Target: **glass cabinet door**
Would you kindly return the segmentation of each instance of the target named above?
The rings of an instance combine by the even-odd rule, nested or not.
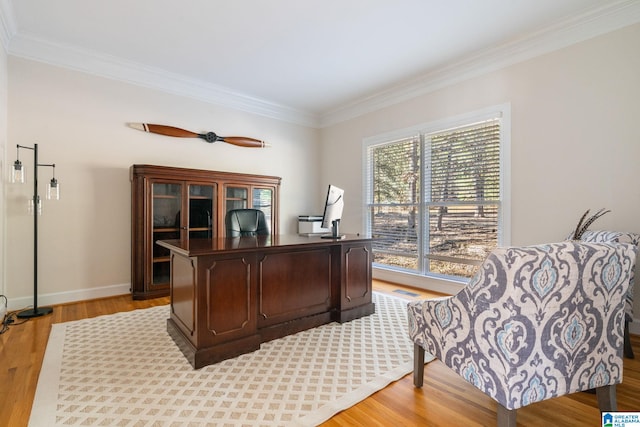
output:
[[[269,188],[252,188],[252,208],[262,210],[265,215],[267,222],[270,226],[270,230],[273,230],[273,189]]]
[[[213,231],[212,224],[215,224],[216,201],[216,189],[214,185],[189,184],[189,238],[210,238],[215,237]]]
[[[151,234],[151,244],[153,248],[153,256],[151,282],[152,285],[165,285],[169,283],[170,277],[170,270],[169,251],[165,248],[161,247],[155,243],[158,240],[180,239],[181,223],[180,214],[182,203],[182,183],[156,182],[152,182],[152,210],[153,230]]]
[[[274,208],[275,198],[275,187],[252,185],[245,186],[237,185],[226,185],[224,192],[225,214],[234,209],[244,209],[249,208],[262,210],[265,215],[271,233],[278,229],[274,225],[277,212]]]
[[[227,211],[232,209],[257,207],[263,210],[269,219],[272,233],[278,233],[278,195],[281,178],[277,177],[143,164],[135,164],[130,167],[131,195],[131,290],[134,299],[147,299],[169,295],[171,276],[169,251],[157,245],[155,241],[178,240],[182,246],[188,244],[191,239],[216,239],[226,236],[225,222]]]
[[[225,199],[226,205],[226,212],[235,209],[243,209],[248,208],[248,200],[249,190],[247,187],[231,186],[226,186],[226,195]]]

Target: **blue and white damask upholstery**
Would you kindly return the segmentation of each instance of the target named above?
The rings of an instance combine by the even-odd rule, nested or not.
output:
[[[628,243],[634,245],[637,249],[640,244],[640,234],[624,232],[606,231],[592,231],[588,230],[583,233],[580,240],[584,242],[609,243]],[[628,321],[633,321],[634,280],[634,275],[632,275],[630,279],[630,284],[625,303],[625,312]]]
[[[424,368],[424,351],[429,352],[472,384],[498,402],[498,425],[515,425],[515,412],[518,408],[553,397],[596,388],[601,410],[615,410],[615,384],[621,382],[624,311],[624,301],[636,255],[633,245],[567,241],[528,247],[498,248],[491,253],[467,286],[454,296],[412,302],[408,304],[409,334],[415,345],[414,384],[422,387]]]
[[[587,242],[610,243],[628,243],[634,245],[637,253],[640,242],[640,234],[626,232],[606,231],[593,231],[587,230],[581,237],[581,241]],[[634,283],[634,277],[636,272],[631,275],[629,288],[626,295],[625,304],[625,327],[624,331],[625,335],[624,352],[625,357],[634,358],[634,355],[629,335],[629,323],[633,321]],[[637,262],[636,268],[640,267]]]

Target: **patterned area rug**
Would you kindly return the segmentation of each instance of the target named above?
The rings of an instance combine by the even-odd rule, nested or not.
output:
[[[163,306],[53,325],[43,363],[30,420],[30,426],[257,426],[317,425],[411,372],[413,348],[407,332],[407,301],[375,293],[376,314],[342,324],[333,323],[263,344],[260,350],[196,370],[191,367],[165,330],[170,308]]]

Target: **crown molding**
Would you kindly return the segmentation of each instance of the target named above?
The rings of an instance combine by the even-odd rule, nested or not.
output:
[[[14,21],[14,15],[13,10],[11,4],[9,0],[0,0],[0,41],[7,53],[9,49],[9,44],[11,40],[14,36],[16,32],[16,27]]]
[[[623,0],[597,7],[583,14],[556,23],[541,30],[497,47],[480,51],[460,61],[454,62],[411,80],[347,104],[320,116],[320,127],[323,128],[364,115],[443,88],[521,62],[624,27],[640,22],[640,0]]]
[[[29,34],[18,33],[11,39],[9,53],[10,55],[99,76],[195,99],[218,105],[309,127],[318,128],[318,116],[302,111],[232,91],[227,88],[144,65],[112,56],[42,39]]]
[[[457,62],[451,63],[413,79],[351,102],[333,110],[319,115],[242,94],[227,88],[115,57],[41,39],[29,34],[17,33],[10,0],[0,0],[0,39],[7,54],[170,93],[299,125],[315,128],[327,127],[437,90],[576,43],[640,22],[640,0],[618,0],[592,9],[582,14],[549,26],[539,31],[497,47],[480,51]]]

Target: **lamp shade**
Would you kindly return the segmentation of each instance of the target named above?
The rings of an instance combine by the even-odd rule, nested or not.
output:
[[[47,199],[52,200],[59,200],[60,196],[60,187],[58,182],[56,178],[52,178],[48,184],[47,187]]]
[[[26,166],[23,165],[20,160],[16,160],[13,165],[11,172],[11,183],[26,183]]]
[[[28,201],[28,211],[29,215],[35,215],[33,214],[42,215],[42,202],[39,196],[37,197],[35,203],[33,198]]]

